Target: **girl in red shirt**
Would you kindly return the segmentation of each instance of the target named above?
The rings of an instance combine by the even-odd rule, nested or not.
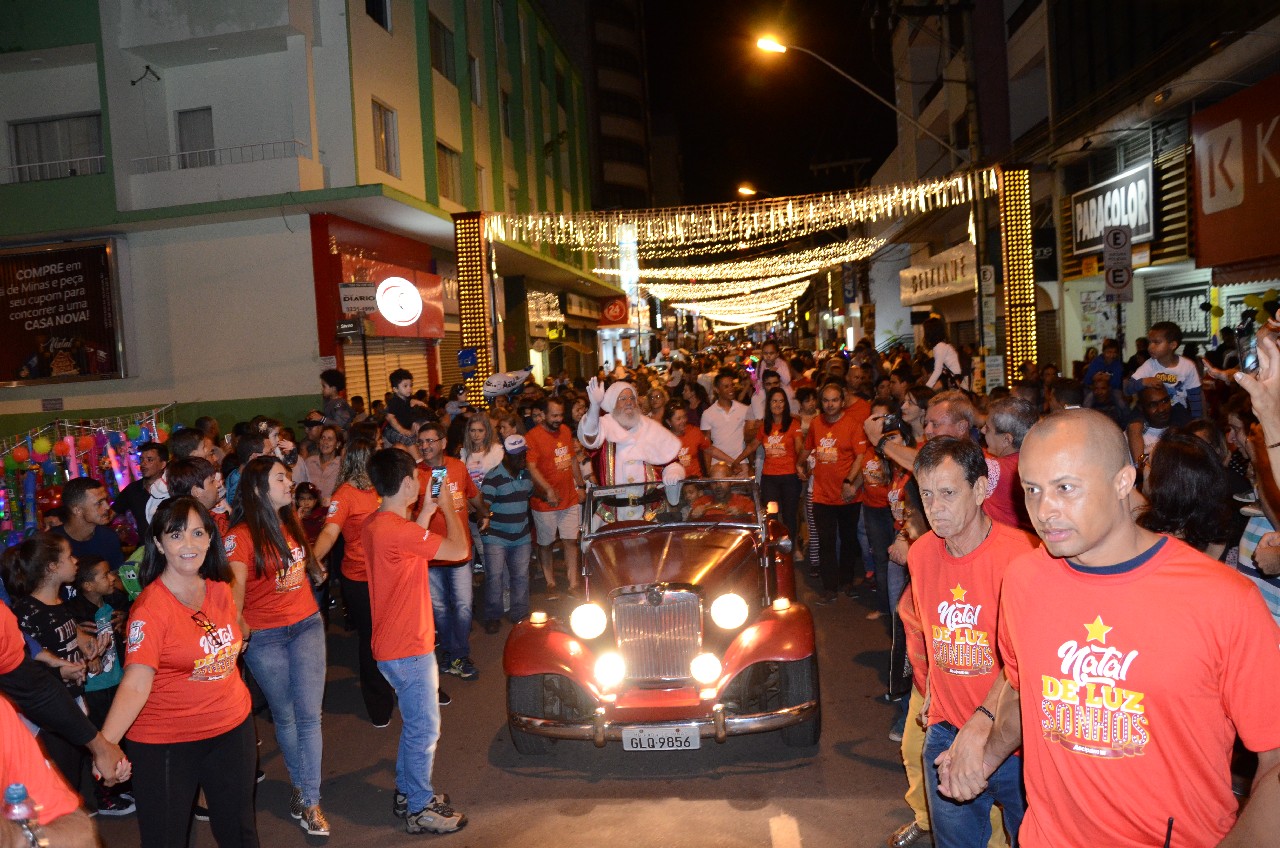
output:
[[[244,638],[231,586],[232,573],[216,543],[216,525],[207,510],[191,497],[164,500],[147,531],[139,581],[144,588],[132,606],[125,660],[125,673],[103,727],[103,736],[116,743],[128,732],[130,756],[136,766],[133,783],[142,848],[162,848],[186,844],[197,787],[203,787],[215,840],[219,846],[258,846],[254,808],[256,742],[250,715],[250,695],[235,666]]]
[[[241,476],[238,512],[224,543],[227,557],[235,576],[235,594],[244,621],[254,638],[244,658],[271,707],[276,736],[293,786],[289,812],[310,835],[328,836],[330,827],[319,805],[322,748],[321,713],[326,667],[326,649],[323,623],[307,574],[322,585],[328,574],[313,555],[292,502],[292,481],[287,468],[277,457],[267,456],[251,459]]]
[[[772,388],[766,395],[764,419],[753,442],[746,450],[747,455],[753,454],[763,443],[764,449],[764,460],[761,479],[761,496],[764,501],[778,503],[780,516],[793,542],[798,538],[798,518],[802,484],[797,472],[798,457],[803,448],[803,437],[800,422],[791,416],[789,399],[782,388]]]

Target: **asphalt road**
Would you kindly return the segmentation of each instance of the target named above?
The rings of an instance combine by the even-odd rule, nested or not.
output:
[[[333,829],[330,839],[308,837],[288,815],[289,781],[266,714],[257,718],[265,780],[257,789],[257,817],[262,845],[392,846],[437,841],[455,848],[507,846],[573,848],[740,848],[827,848],[883,845],[888,833],[911,818],[901,795],[906,787],[896,745],[886,737],[896,708],[880,703],[888,641],[886,621],[865,621],[867,606],[842,594],[835,605],[813,607],[818,630],[824,733],[816,749],[787,749],[774,734],[731,738],[722,746],[707,738],[699,750],[678,752],[625,752],[616,742],[601,750],[588,743],[559,742],[547,756],[523,757],[513,749],[505,725],[505,687],[500,658],[508,625],[497,635],[486,635],[477,623],[472,640],[473,658],[482,673],[477,681],[445,680],[454,702],[442,710],[443,731],[435,762],[434,782],[470,820],[458,834],[409,836],[390,812],[399,717],[386,729],[375,729],[365,718],[354,672],[354,641],[336,616],[329,628],[329,676],[325,700],[323,805]],[[136,820],[131,817],[98,820],[103,842],[112,848],[138,845]],[[208,824],[193,825],[193,846],[214,846]],[[816,594],[804,586],[801,599],[811,603]],[[535,591],[534,609],[547,605]]]

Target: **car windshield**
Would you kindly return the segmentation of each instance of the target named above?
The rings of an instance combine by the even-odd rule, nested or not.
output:
[[[754,479],[720,478],[716,479],[686,479],[669,485],[658,482],[591,487],[587,496],[587,510],[590,517],[589,532],[608,530],[610,525],[620,522],[644,521],[656,524],[716,522],[753,525],[761,524],[758,498]]]

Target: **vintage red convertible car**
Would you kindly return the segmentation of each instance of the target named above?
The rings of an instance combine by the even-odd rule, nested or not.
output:
[[[590,488],[585,505],[587,519],[581,544],[584,598],[573,603],[567,619],[538,609],[511,631],[504,653],[510,733],[518,751],[527,754],[546,752],[550,739],[592,740],[598,747],[617,740],[628,750],[697,749],[705,737],[723,743],[728,736],[777,730],[787,746],[814,746],[819,741],[821,721],[813,616],[796,598],[790,540],[782,523],[762,507],[755,481],[717,479]]]

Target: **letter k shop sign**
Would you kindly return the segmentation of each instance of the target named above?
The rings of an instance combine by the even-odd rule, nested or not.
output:
[[[1219,267],[1280,257],[1280,244],[1274,239],[1274,223],[1280,215],[1280,73],[1193,115],[1192,121],[1195,174],[1195,252],[1198,267]]]

